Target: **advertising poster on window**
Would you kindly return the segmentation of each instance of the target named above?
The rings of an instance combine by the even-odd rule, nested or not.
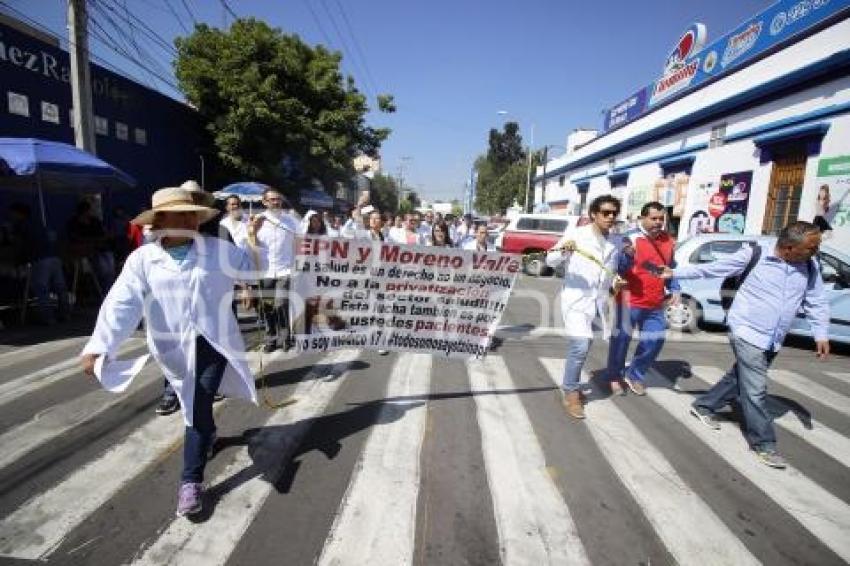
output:
[[[846,250],[850,244],[850,155],[822,158],[818,161],[816,203],[814,221],[821,229],[824,234],[824,240],[834,247]]]
[[[690,175],[686,173],[672,173],[658,179],[654,184],[652,199],[659,202],[666,207],[668,216],[668,224],[667,229],[670,234],[674,236],[678,235],[680,227],[681,218],[684,212],[687,191],[690,180]]]
[[[728,173],[721,176],[718,189],[709,199],[709,214],[715,218],[714,227],[716,233],[743,234],[746,226],[746,219],[752,180],[753,171]]]
[[[651,200],[652,200],[652,187],[648,186],[635,186],[633,187],[628,187],[627,191],[628,195],[626,211],[626,217],[627,221],[634,221],[640,216],[640,212],[643,205]]]
[[[291,310],[299,313],[293,322],[297,350],[301,352],[321,352],[343,348],[355,348],[417,352],[453,358],[479,358],[485,355],[507,304],[521,264],[520,256],[487,252],[483,253],[446,248],[400,245],[364,240],[344,240],[305,236],[298,244],[293,281],[294,300],[302,302]]]

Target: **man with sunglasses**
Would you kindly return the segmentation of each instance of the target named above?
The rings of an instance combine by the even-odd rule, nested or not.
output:
[[[593,339],[594,322],[598,322],[605,338],[611,334],[608,325],[608,308],[609,290],[622,284],[616,274],[619,239],[610,234],[620,212],[621,202],[611,195],[602,195],[592,201],[589,208],[591,224],[569,230],[546,256],[547,265],[554,268],[564,263],[564,282],[561,294],[561,305],[565,326],[569,339],[566,362],[562,386],[564,393],[563,403],[569,415],[577,419],[585,419],[580,390],[580,380],[581,372]]]

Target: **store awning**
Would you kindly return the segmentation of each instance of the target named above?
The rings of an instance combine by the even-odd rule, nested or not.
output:
[[[696,157],[696,153],[692,153],[666,159],[658,162],[665,176],[672,173],[690,173],[694,161]]]
[[[774,149],[789,144],[799,144],[804,146],[806,155],[810,157],[820,154],[821,148],[821,142],[830,127],[830,122],[818,122],[809,124],[781,129],[753,138],[753,142],[761,151],[760,162],[764,164],[772,161]]]

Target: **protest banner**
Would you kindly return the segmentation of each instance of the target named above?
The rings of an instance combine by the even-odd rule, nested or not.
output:
[[[355,348],[417,352],[459,358],[484,356],[505,309],[521,263],[519,256],[489,252],[464,251],[450,248],[400,245],[362,239],[337,239],[306,235],[298,241],[292,284],[293,326],[296,347],[299,352],[327,351],[342,348]]]

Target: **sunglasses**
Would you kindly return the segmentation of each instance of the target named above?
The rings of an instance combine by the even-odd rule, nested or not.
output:
[[[605,209],[600,209],[598,213],[599,214],[604,217],[611,217],[615,216],[619,214],[619,210]]]

